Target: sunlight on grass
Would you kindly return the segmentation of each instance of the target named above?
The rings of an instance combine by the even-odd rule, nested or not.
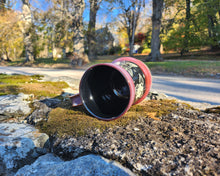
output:
[[[34,64],[50,64],[48,65],[53,64],[61,64],[65,63],[70,64],[70,59],[68,58],[63,59],[65,58],[59,58],[55,60],[52,58],[39,58],[35,60]]]
[[[169,55],[164,55],[165,62],[145,62],[145,63],[150,69],[153,74],[155,73],[164,74],[174,73],[177,75],[191,76],[200,77],[204,76],[210,77],[210,75],[215,75],[219,73],[220,73],[220,61],[219,56],[215,55],[211,55],[187,56],[180,57],[179,55],[175,55],[171,56],[168,54]],[[56,60],[55,60],[51,58],[39,58],[34,61],[34,63],[28,65],[28,64],[25,66],[36,67],[69,68],[73,68],[70,64],[70,59],[66,58],[67,59],[60,58]],[[86,64],[84,68],[86,68],[96,64],[105,63],[110,63],[114,60],[121,57],[126,57],[128,56],[112,55],[107,55],[105,56],[98,56],[98,58],[99,59],[91,61],[87,66]],[[22,63],[25,59],[18,59],[15,61],[10,62],[7,64],[13,66],[18,65],[23,66]],[[139,59],[143,61],[145,60],[147,56],[145,55],[134,55],[133,57],[137,59]]]
[[[220,61],[166,61],[164,62],[146,62],[146,64],[153,72],[160,71],[170,73],[171,71],[171,73],[191,75],[196,74],[200,75],[201,74],[215,74],[220,73]]]
[[[114,60],[108,59],[106,60],[95,60],[89,63],[89,67],[90,66],[97,64],[106,63],[110,63]]]

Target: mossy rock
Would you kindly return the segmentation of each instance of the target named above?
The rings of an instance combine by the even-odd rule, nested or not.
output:
[[[210,113],[216,113],[220,114],[220,106],[216,106],[218,107],[208,108],[203,112]]]
[[[178,103],[173,100],[151,100],[147,101],[143,101],[141,104],[132,106],[128,112],[122,117],[118,119],[111,121],[105,121],[99,120],[93,117],[87,113],[84,107],[72,107],[70,101],[63,102],[60,106],[52,110],[49,114],[48,121],[43,121],[36,126],[42,131],[50,135],[58,135],[59,137],[76,136],[80,136],[88,134],[92,130],[97,130],[97,129],[101,132],[108,128],[113,128],[116,126],[125,126],[134,120],[140,117],[152,118],[155,120],[160,120],[162,115],[168,114],[174,111],[178,108]]]
[[[27,94],[32,94],[37,98],[41,97],[42,96],[49,97],[53,97],[57,96],[61,94],[63,89],[69,87],[67,83],[65,82],[53,82],[47,81],[43,82],[38,80],[41,80],[43,76],[39,75],[34,75],[30,76],[24,75],[12,75],[0,74],[0,97],[1,95],[14,94],[18,94],[22,92],[22,93]]]

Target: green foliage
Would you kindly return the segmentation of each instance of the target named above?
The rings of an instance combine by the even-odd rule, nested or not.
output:
[[[196,0],[193,2],[196,7],[196,12],[195,14],[197,18],[195,19],[200,26],[200,31],[205,30],[207,31],[208,35],[207,40],[208,44],[212,45],[213,46],[218,46],[219,44],[220,37],[219,33],[220,25],[219,23],[220,19],[219,13],[220,5],[218,0]]]
[[[166,41],[163,42],[165,51],[172,50],[179,52],[184,48],[185,40],[185,35],[186,27],[184,26],[176,29],[176,30],[174,29],[170,31]],[[193,48],[199,48],[202,46],[203,46],[207,45],[206,36],[207,35],[202,35],[202,33],[201,32],[197,32],[194,26],[192,24],[190,27],[190,31],[188,37],[188,47],[192,49]]]
[[[120,46],[117,46],[110,48],[109,53],[110,55],[117,54],[121,54],[121,47]]]
[[[149,45],[150,42],[148,40],[147,41],[145,37],[145,43],[138,49],[138,53],[146,54],[150,54],[151,50],[150,46]]]
[[[142,54],[150,54],[151,50],[150,48],[147,48],[142,50]]]
[[[44,40],[43,36],[37,33],[38,32],[42,32],[40,31],[44,28],[42,26],[38,26],[34,24],[33,24],[31,28],[32,38],[33,47],[34,51],[34,55],[37,59],[38,56],[39,58],[40,52],[44,50],[46,45],[46,41]]]
[[[218,0],[191,0],[191,13],[189,23],[186,19],[186,1],[168,0],[164,0],[165,4],[162,22],[161,39],[165,51],[172,51],[181,52],[184,48],[187,40],[188,50],[198,49],[204,46],[219,47],[220,35],[220,18],[219,13],[220,5]],[[73,52],[73,41],[74,33],[72,29],[72,24],[74,17],[72,13],[74,9],[72,1],[52,1],[51,7],[46,11],[32,11],[33,19],[33,23],[30,29],[34,51],[35,58],[46,57],[53,57],[47,55],[53,53],[53,48],[58,48],[58,54],[61,54],[63,48],[68,52]],[[11,59],[19,58],[24,50],[23,40],[22,25],[23,23],[20,17],[22,15],[18,12],[4,8],[4,10],[0,12],[0,57],[5,56]],[[121,21],[124,25],[119,26],[116,22],[109,32],[118,31],[118,40],[121,47],[122,48],[126,49],[125,45],[129,42],[128,37],[131,33],[128,35],[127,30],[129,20],[123,21],[124,18],[132,17],[131,12],[136,1],[130,1],[108,1],[110,6],[114,11],[117,7],[118,15],[115,21]],[[138,31],[135,36],[135,42],[142,45],[138,53],[148,54],[150,51],[151,33],[152,27],[150,21],[149,15],[144,15],[140,14],[139,22],[144,20],[145,29],[142,30],[141,22],[136,24],[140,25],[137,27]],[[118,54],[121,52],[119,46],[106,51],[107,54]],[[54,60],[55,63],[59,62],[59,58],[58,60]],[[104,10],[102,15],[106,15]],[[122,17],[122,21],[118,20]],[[123,7],[118,5],[123,4]],[[24,51],[22,56],[25,56]],[[98,43],[99,46],[103,44]],[[86,32],[86,26],[84,30]]]
[[[186,6],[185,1],[179,2],[175,2],[172,4],[167,3],[170,5],[168,6],[164,18],[163,34],[161,36],[162,42],[164,46],[164,50],[167,51],[171,50],[179,52],[184,48],[187,41],[188,50],[198,48],[198,49],[203,46],[219,46],[220,35],[219,34],[220,29],[219,25],[219,13],[218,11],[219,7],[219,3],[215,0],[194,0],[191,6],[191,15],[189,21],[187,21],[185,11]],[[171,14],[170,16],[166,14]]]

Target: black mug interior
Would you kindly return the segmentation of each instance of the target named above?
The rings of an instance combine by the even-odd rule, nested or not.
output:
[[[80,87],[80,95],[83,103],[87,110],[93,115],[101,119],[113,119],[121,115],[126,109],[129,103],[130,99],[130,90],[127,81],[120,71],[110,66],[106,65],[98,65],[91,68],[86,71],[81,80]]]

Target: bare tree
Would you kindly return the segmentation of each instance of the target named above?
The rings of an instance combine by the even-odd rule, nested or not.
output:
[[[164,2],[164,0],[153,0],[153,6],[152,23],[152,30],[151,47],[151,52],[147,58],[147,60],[154,61],[162,61],[163,59],[160,52],[160,39],[159,34],[160,36],[161,21],[163,8]]]
[[[74,13],[73,1],[71,0],[59,1],[61,0],[52,0],[52,4],[53,4],[49,14],[48,14],[51,27],[53,28],[53,31],[51,31],[51,40],[53,51],[53,57],[56,58],[56,54],[55,56],[56,51],[56,47],[58,47],[62,48],[63,56],[64,59],[66,56],[66,50],[72,43],[72,30],[69,28],[72,28],[72,21],[74,20],[73,11]]]
[[[135,33],[140,15],[141,10],[142,9],[140,8],[145,6],[145,0],[116,0],[116,3],[118,3],[119,7],[122,11],[121,17],[122,17],[120,21],[122,23],[123,27],[125,27],[127,31],[127,33],[129,40],[129,49],[130,47],[129,55],[131,56],[133,55],[133,51],[134,39]]]
[[[103,0],[91,0],[89,1],[90,3],[90,16],[88,30],[87,34],[88,44],[88,51],[89,59],[91,60],[95,59],[96,53],[96,27],[95,29],[96,24],[96,20],[97,12],[99,8],[102,1]]]
[[[24,38],[24,42],[26,58],[25,62],[33,62],[34,60],[34,55],[33,51],[34,51],[32,39],[32,34],[31,30],[32,26],[32,21],[31,10],[29,0],[22,0],[23,3],[22,10],[24,24],[23,28]]]
[[[85,4],[84,0],[74,0],[73,3],[74,11],[72,17],[73,15],[73,23],[72,23],[74,35],[73,39],[74,47],[74,51],[77,58],[78,61],[79,59],[78,65],[80,65],[80,66],[84,63],[88,63],[89,61],[87,54],[85,53],[84,42],[85,40],[83,22],[83,13],[85,8]]]

